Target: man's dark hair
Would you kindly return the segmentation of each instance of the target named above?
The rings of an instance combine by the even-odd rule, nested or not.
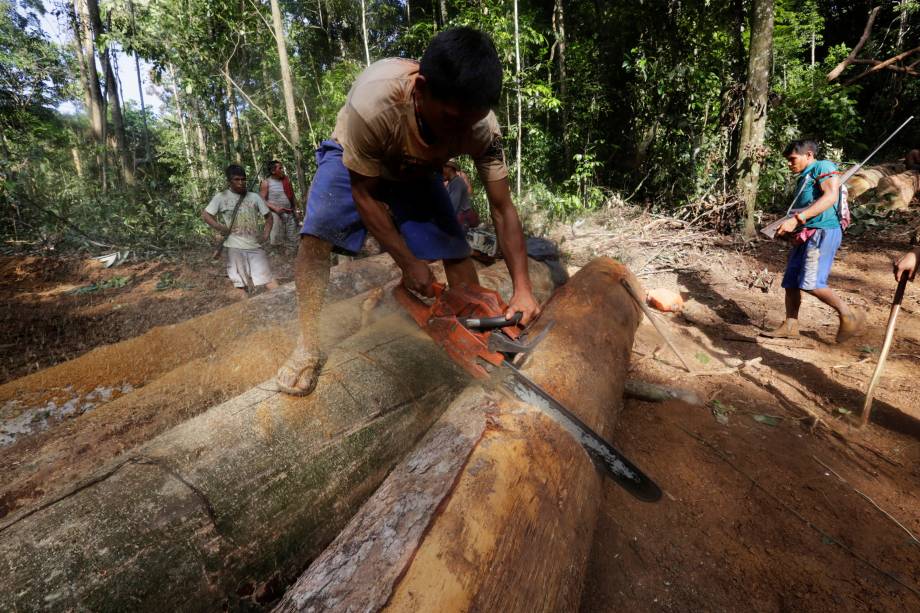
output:
[[[794,153],[799,155],[803,155],[810,151],[817,158],[819,148],[817,143],[815,141],[807,139],[800,139],[792,141],[788,144],[783,153],[784,157],[788,157]]]
[[[459,27],[442,31],[429,44],[420,62],[420,74],[424,77],[433,96],[439,100],[461,104],[465,107],[479,110],[493,108],[499,103],[502,84],[502,66],[492,40],[484,33],[468,27]]]
[[[228,181],[230,181],[232,177],[246,177],[246,173],[244,169],[239,165],[235,164],[230,164],[225,169],[225,176]]]
[[[266,175],[270,175],[274,170],[275,166],[281,164],[281,162],[277,160],[271,160],[266,162],[264,167]]]

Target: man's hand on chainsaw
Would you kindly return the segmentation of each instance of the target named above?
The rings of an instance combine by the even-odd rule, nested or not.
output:
[[[408,289],[416,293],[426,297],[433,297],[434,293],[433,284],[436,282],[434,276],[428,264],[421,260],[416,259],[406,264],[403,268],[403,285]]]
[[[531,290],[527,289],[521,289],[514,292],[505,315],[506,319],[511,319],[517,311],[523,314],[521,321],[521,325],[526,325],[540,314],[541,309]]]

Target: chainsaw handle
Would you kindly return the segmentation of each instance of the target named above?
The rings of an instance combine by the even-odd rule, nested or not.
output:
[[[518,311],[510,319],[506,319],[503,315],[485,318],[462,318],[458,320],[465,328],[474,328],[478,330],[492,330],[517,325],[521,320],[523,316],[522,312]]]

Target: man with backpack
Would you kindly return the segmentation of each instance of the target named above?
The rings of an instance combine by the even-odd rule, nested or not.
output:
[[[796,199],[792,208],[797,212],[779,227],[777,235],[790,237],[792,244],[782,285],[785,290],[785,306],[786,316],[784,322],[775,330],[761,332],[763,336],[775,338],[796,338],[799,334],[799,313],[802,291],[809,293],[837,311],[840,320],[835,342],[842,343],[861,332],[865,322],[865,313],[855,312],[840,299],[828,285],[828,279],[835,255],[841,243],[843,231],[841,222],[844,217],[842,212],[841,189],[836,165],[831,160],[817,160],[818,145],[812,140],[797,140],[790,143],[784,151],[790,170],[799,175],[796,187]]]

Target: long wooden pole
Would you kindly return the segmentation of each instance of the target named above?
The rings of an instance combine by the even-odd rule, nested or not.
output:
[[[868,386],[862,412],[860,427],[864,427],[868,422],[871,411],[874,391],[883,371],[884,365],[893,340],[896,322],[909,277],[908,271],[903,271],[896,290],[889,317],[884,340],[877,365]]]

